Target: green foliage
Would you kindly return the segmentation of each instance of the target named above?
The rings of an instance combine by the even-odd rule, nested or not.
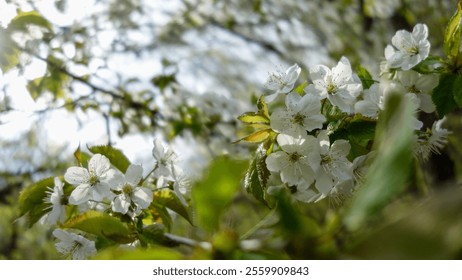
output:
[[[361,66],[359,66],[357,70],[357,74],[359,77],[361,81],[362,85],[364,89],[369,89],[376,81],[373,79],[371,75],[367,69]]]
[[[163,189],[154,193],[154,202],[158,204],[162,205],[170,209],[178,214],[184,218],[190,223],[192,224],[191,210],[188,206],[184,205],[175,193],[175,192],[169,189]]]
[[[13,18],[8,27],[8,31],[10,32],[17,31],[27,31],[27,27],[30,25],[33,25],[41,27],[51,32],[52,31],[52,27],[48,20],[45,19],[41,14],[36,11],[32,11],[28,12],[19,12],[15,18]]]
[[[249,167],[245,175],[244,182],[244,186],[247,192],[251,194],[259,201],[268,206],[266,190],[270,173],[266,166],[265,160],[267,156],[266,151],[262,143],[257,150],[254,157],[251,162]]]
[[[377,156],[369,171],[364,184],[357,193],[345,218],[345,224],[351,229],[356,230],[362,226],[367,220],[377,215],[384,206],[393,198],[404,190],[410,174],[412,158],[413,125],[412,110],[411,104],[401,95],[397,93],[393,93],[387,100],[383,114],[380,116],[378,125],[376,138]]]
[[[458,104],[462,104],[460,101],[461,100],[462,77],[458,75],[449,73],[441,75],[438,86],[433,90],[432,99],[436,107],[439,116],[442,117],[444,116],[456,108],[457,108]],[[456,103],[456,97],[460,102]]]
[[[247,164],[242,161],[237,161],[224,157],[219,157],[213,161],[203,179],[196,183],[193,187],[192,191],[193,205],[196,210],[197,223],[200,227],[209,232],[213,232],[217,230],[219,226],[221,216],[228,207],[240,186],[241,176],[242,176]]]
[[[308,85],[308,83],[306,80],[305,82],[296,87],[293,91],[294,91],[300,95],[302,95],[303,94],[305,89]]]
[[[462,233],[462,223],[460,219],[460,214],[462,210],[462,193],[460,189],[456,188],[449,188],[433,195],[419,200],[413,203],[409,203],[408,199],[390,205],[385,217],[388,222],[383,227],[375,229],[364,237],[358,243],[353,246],[351,253],[363,259],[418,259],[427,260],[460,259],[460,254],[462,247],[462,241],[460,237]]]
[[[109,239],[119,243],[130,243],[136,240],[135,238],[130,230],[127,225],[117,218],[101,212],[95,211],[88,211],[84,213],[74,217],[69,220],[64,224],[63,223],[63,228],[69,228],[78,229],[88,233],[93,234],[97,236]]]
[[[175,74],[170,74],[172,75],[160,75],[155,77],[151,79],[152,84],[158,87],[162,92],[171,84],[176,82],[176,78]]]
[[[238,117],[239,120],[248,125],[249,125],[255,129],[255,131],[249,135],[246,136],[234,142],[235,143],[242,141],[245,141],[251,143],[258,143],[262,142],[266,140],[273,135],[272,130],[270,126],[270,119],[268,107],[262,95],[257,101],[257,105],[258,111],[256,112],[248,112],[243,114]]]
[[[122,172],[125,173],[130,164],[131,164],[127,157],[120,150],[108,145],[102,145],[100,146],[96,146],[88,147],[88,148],[92,153],[97,154],[101,154],[107,157],[110,161],[112,165]]]
[[[19,59],[20,51],[16,48],[14,47],[13,43],[10,39],[5,29],[3,29],[0,25],[0,69],[5,73],[15,67],[19,64]]]
[[[462,5],[459,1],[456,13],[452,17],[449,22],[447,26],[444,38],[444,49],[445,53],[449,60],[454,61],[457,65],[461,46],[461,38],[462,30],[461,26],[462,22],[461,23],[462,15]]]
[[[50,206],[50,204],[43,202],[47,195],[48,188],[53,188],[54,184],[54,178],[50,177],[39,181],[28,186],[23,189],[20,194],[18,199],[19,211],[20,216],[26,215],[27,221],[28,226],[30,227],[38,221],[43,215],[47,213],[50,209],[46,209]]]
[[[341,120],[336,122],[329,127],[333,132],[330,138],[331,142],[334,142],[335,140],[342,139],[348,140],[351,146],[350,157],[355,158],[362,155],[367,154],[370,150],[375,137],[376,121],[365,118],[359,115],[357,115],[350,120]]]

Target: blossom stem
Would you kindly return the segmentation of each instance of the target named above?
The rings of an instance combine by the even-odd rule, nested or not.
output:
[[[143,178],[142,179],[139,183],[139,185],[142,185],[149,177],[158,167],[158,163],[156,163],[156,164],[152,170]]]

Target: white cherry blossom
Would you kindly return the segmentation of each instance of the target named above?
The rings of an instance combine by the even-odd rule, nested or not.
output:
[[[329,194],[334,186],[340,182],[350,180],[353,178],[352,164],[346,157],[349,153],[351,146],[347,140],[336,140],[331,146],[327,131],[324,130],[319,133],[318,138],[320,149],[321,159],[320,168],[317,169],[315,187],[322,193],[324,197]]]
[[[63,223],[66,217],[66,211],[65,206],[67,203],[67,199],[64,193],[63,188],[64,184],[58,177],[54,177],[54,188],[48,187],[49,191],[47,191],[47,195],[44,201],[52,205],[48,207],[52,209],[47,213],[45,217],[44,222],[50,225],[54,225],[58,222]]]
[[[153,174],[158,177],[162,176],[168,179],[173,179],[173,169],[175,165],[177,159],[177,155],[170,149],[164,147],[160,139],[156,138],[154,141],[154,146],[152,152],[152,154],[156,162],[156,168]]]
[[[280,176],[283,183],[300,186],[304,185],[309,186],[314,181],[315,177],[314,169],[318,168],[320,159],[317,141],[313,136],[308,136],[296,138],[288,135],[281,134],[277,136],[277,141],[282,151],[277,151],[270,154],[266,160],[267,169],[273,172],[280,172]]]
[[[143,168],[139,165],[135,165],[131,164],[127,169],[125,175],[120,177],[120,181],[116,182],[116,187],[114,187],[114,191],[119,194],[117,194],[113,201],[112,206],[113,211],[125,214],[129,211],[134,214],[138,214],[140,210],[147,208],[151,203],[153,199],[153,191],[145,187],[140,187],[139,184],[142,178],[143,174]]]
[[[280,94],[284,94],[289,92],[293,89],[294,85],[300,74],[301,69],[296,63],[290,67],[283,73],[272,73],[269,77],[265,85],[267,89],[274,91],[265,97],[265,102],[271,102],[277,98]]]
[[[419,109],[426,113],[431,113],[435,111],[436,107],[432,100],[431,94],[433,89],[438,85],[439,79],[437,75],[422,75],[416,72],[411,70],[412,71],[398,71],[397,78],[408,93],[414,93],[420,101]]]
[[[418,24],[414,26],[412,33],[404,30],[397,31],[395,35],[392,38],[392,45],[388,45],[385,49],[385,57],[390,68],[400,68],[404,70],[408,70],[415,66],[423,60],[428,57],[430,50],[430,43],[427,38],[428,36],[428,27],[424,24]]]
[[[112,196],[109,183],[111,179],[113,179],[115,175],[115,171],[111,167],[109,159],[103,155],[95,153],[89,161],[88,166],[88,170],[82,167],[72,167],[68,168],[64,176],[65,180],[69,183],[77,186],[72,192],[69,198],[69,204],[78,205],[85,203],[90,200],[101,201],[106,198],[111,198]]]
[[[309,85],[305,90],[308,94],[317,94],[321,99],[328,98],[331,103],[336,106],[342,111],[348,113],[353,113],[356,100],[362,89],[362,85],[361,82],[357,76],[353,74],[351,66],[349,61],[346,57],[342,57],[336,66],[331,69],[323,65],[318,65],[310,68],[310,74],[313,84]]]
[[[362,96],[363,99],[357,102],[354,107],[355,108],[355,112],[367,117],[375,119],[378,118],[379,112],[383,110],[384,105],[384,101],[383,92],[379,84],[375,82],[370,88],[363,91]]]
[[[320,112],[321,108],[321,103],[318,97],[311,94],[307,94],[302,97],[297,92],[290,92],[286,98],[286,107],[276,109],[271,116],[271,125],[272,129],[278,132],[296,137],[306,135],[308,131],[321,128],[326,119]]]
[[[96,254],[95,242],[87,239],[80,235],[70,232],[59,229],[55,229],[53,232],[53,236],[57,238],[59,242],[55,244],[56,250],[66,257],[71,257],[75,260],[83,260],[87,258]]]
[[[444,148],[448,141],[447,139],[448,135],[452,133],[452,132],[442,127],[443,123],[445,122],[446,118],[442,119],[434,122],[431,129],[427,129],[427,131],[420,133],[417,138],[415,150],[415,155],[424,161],[428,160],[432,152],[436,154],[440,154],[440,150]]]

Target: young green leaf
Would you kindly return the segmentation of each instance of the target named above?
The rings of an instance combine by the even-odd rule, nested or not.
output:
[[[458,104],[457,104],[455,100],[454,90],[455,88],[457,93],[461,85],[462,77],[454,74],[442,74],[440,78],[438,86],[433,90],[432,99],[436,107],[436,111],[441,118],[456,108]]]
[[[19,211],[20,216],[26,215],[27,221],[28,226],[31,226],[37,222],[43,215],[47,213],[50,209],[46,209],[51,205],[43,202],[47,195],[48,187],[52,188],[54,185],[54,178],[50,177],[39,181],[35,183],[24,188],[21,192],[18,199]]]
[[[462,30],[461,26],[462,12],[462,5],[459,1],[456,13],[452,17],[449,22],[447,26],[444,38],[444,50],[447,57],[451,60],[456,60],[458,56],[460,51],[461,41],[461,34]]]
[[[379,118],[375,142],[377,147],[377,156],[369,170],[363,186],[359,189],[345,218],[345,222],[348,227],[353,230],[357,230],[364,222],[378,213],[391,199],[404,190],[405,186],[410,174],[412,160],[413,126],[413,110],[409,100],[404,99],[402,95],[394,93],[390,95],[386,102],[384,111]]]
[[[269,124],[270,120],[265,116],[260,115],[259,113],[250,112],[242,114],[238,118],[239,120],[247,124]]]
[[[366,68],[359,66],[357,70],[357,74],[361,81],[362,85],[364,89],[368,89],[376,82]]]
[[[271,134],[272,130],[270,129],[264,129],[255,132],[245,137],[234,142],[235,143],[242,141],[244,141],[252,143],[259,143],[267,139]]]
[[[294,91],[300,95],[303,95],[305,89],[308,85],[308,84],[305,80],[305,82],[301,84],[294,89]]]
[[[110,161],[112,165],[122,172],[125,173],[127,169],[130,164],[130,162],[126,156],[120,150],[108,145],[101,145],[103,146],[98,146],[88,147],[88,148],[92,153],[97,154],[101,154],[107,157]]]
[[[164,189],[160,191],[156,191],[154,194],[154,202],[155,202],[168,208],[175,212],[184,218],[190,223],[192,224],[191,211],[191,209],[184,205],[181,201],[176,195],[175,192],[169,189]]]
[[[248,193],[252,194],[257,200],[268,206],[266,199],[266,191],[268,180],[270,173],[266,166],[265,160],[267,156],[266,151],[263,147],[264,144],[261,144],[257,150],[255,156],[251,162],[244,179],[244,186]]]
[[[126,224],[121,221],[117,218],[101,212],[95,211],[89,211],[74,217],[68,221],[63,225],[63,228],[70,228],[82,230],[82,231],[112,240],[119,243],[130,243],[136,240],[135,239]]]
[[[28,12],[19,12],[16,17],[12,19],[12,20],[8,26],[8,30],[9,32],[16,31],[27,31],[27,26],[29,25],[33,25],[45,28],[46,29],[51,32],[52,31],[52,27],[49,21],[36,11],[32,11]]]

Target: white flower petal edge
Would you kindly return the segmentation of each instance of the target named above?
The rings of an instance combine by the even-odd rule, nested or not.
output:
[[[80,235],[70,232],[65,231],[60,229],[55,229],[53,232],[53,236],[59,240],[59,242],[55,244],[57,251],[67,257],[69,256],[76,260],[83,260],[97,253],[96,252],[95,242],[87,239]]]

